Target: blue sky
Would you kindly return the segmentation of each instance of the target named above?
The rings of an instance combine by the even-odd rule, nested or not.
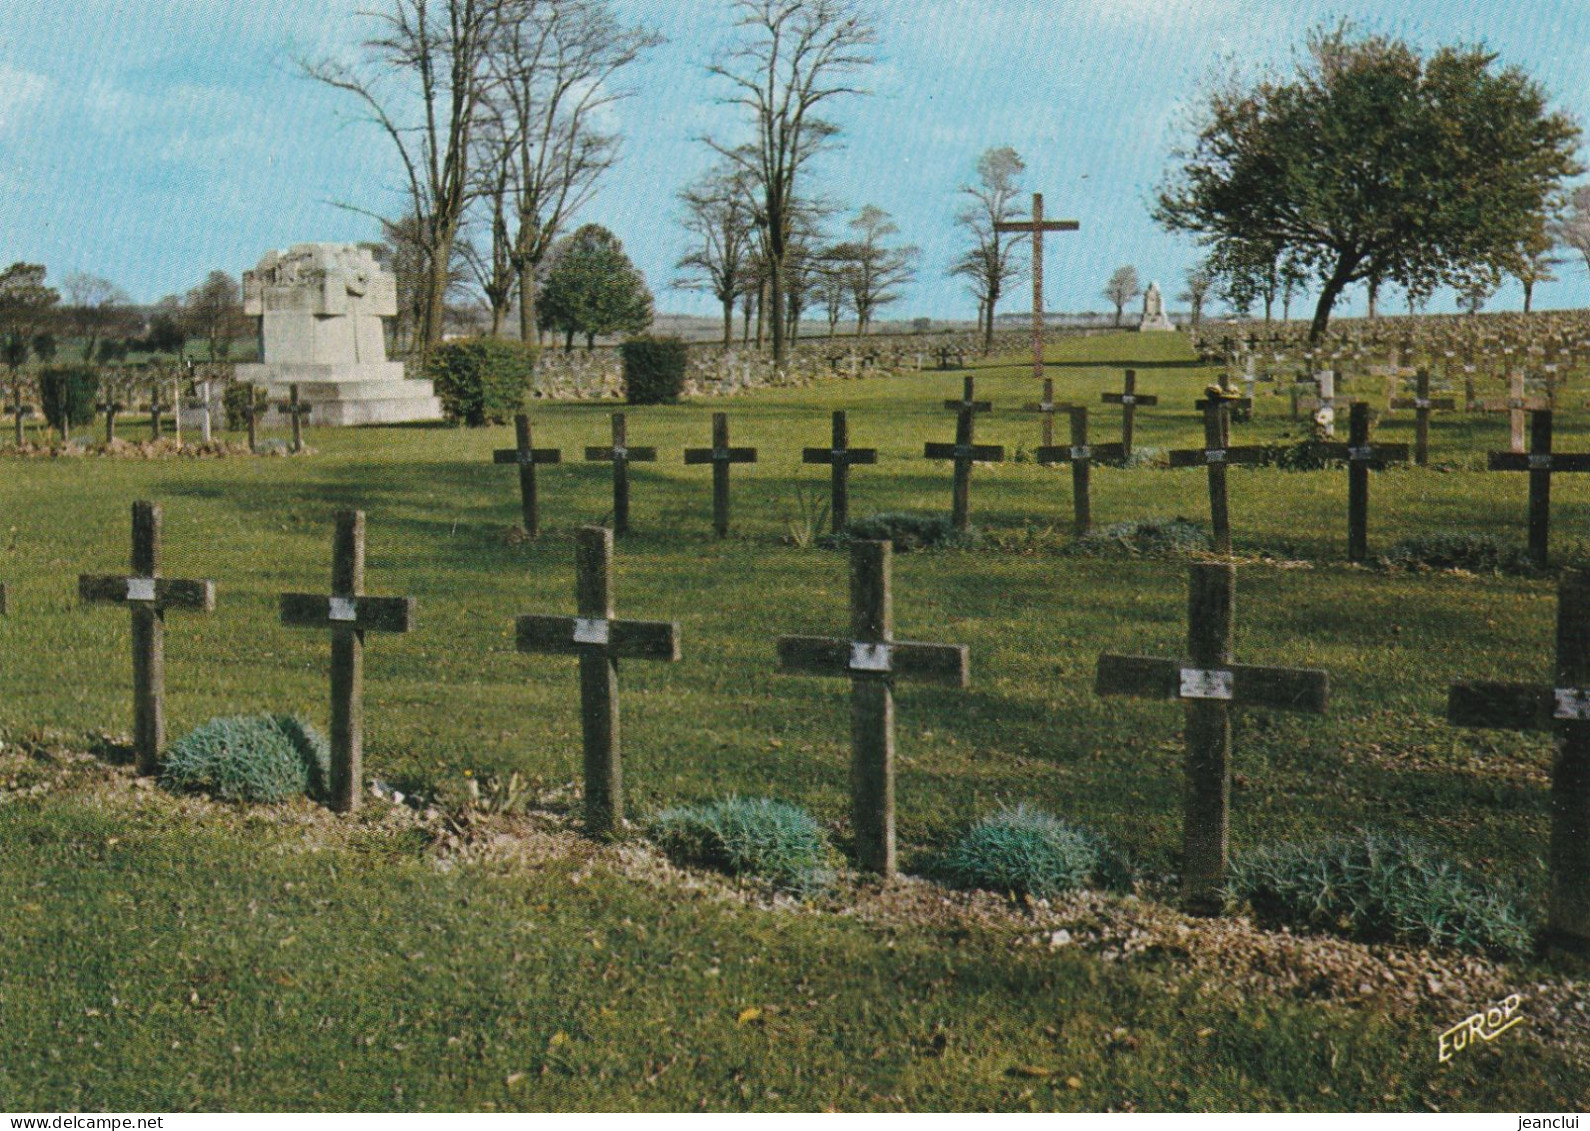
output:
[[[851,210],[867,203],[885,209],[923,254],[918,282],[888,317],[971,317],[970,299],[944,272],[961,248],[956,196],[985,148],[1012,144],[1027,160],[1026,188],[1045,192],[1048,213],[1080,220],[1080,233],[1050,238],[1046,277],[1049,309],[1102,309],[1100,291],[1113,268],[1129,262],[1173,296],[1196,253],[1190,241],[1159,231],[1147,212],[1201,85],[1220,67],[1286,67],[1311,26],[1345,16],[1424,46],[1482,42],[1541,81],[1557,105],[1590,125],[1590,1],[1499,4],[1425,0],[1358,5],[1270,0],[870,0],[881,40],[869,96],[835,104],[846,144],[813,167],[813,186]],[[214,268],[239,273],[271,248],[304,241],[372,239],[373,222],[334,206],[340,200],[380,213],[400,208],[393,154],[347,99],[298,75],[296,57],[353,56],[363,27],[355,12],[383,0],[0,0],[0,261],[43,261],[55,280],[76,269],[105,275],[142,302],[188,289]],[[727,0],[614,0],[621,13],[657,28],[669,40],[626,76],[638,95],[614,111],[625,140],[623,159],[580,220],[606,224],[622,239],[665,310],[711,313],[707,301],[669,287],[684,244],[672,196],[711,163],[702,133],[734,138],[740,123],[703,67],[730,38]],[[1590,274],[1580,259],[1536,292],[1541,307],[1590,306]],[[1493,308],[1516,308],[1521,300],[1514,286],[1493,299]],[[1018,292],[1001,309],[1020,312],[1028,301]],[[1440,295],[1431,309],[1451,309],[1451,296]]]

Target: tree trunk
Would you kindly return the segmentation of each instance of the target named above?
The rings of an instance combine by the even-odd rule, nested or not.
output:
[[[1267,325],[1272,322],[1273,301],[1274,301],[1273,295],[1266,295],[1264,301],[1264,320]]]
[[[733,295],[722,302],[723,317],[723,348],[725,353],[729,352],[732,346]]]
[[[1532,280],[1523,280],[1523,292],[1524,298],[1523,313],[1527,314],[1531,313],[1532,305],[1532,293],[1534,284]]]
[[[537,325],[537,301],[535,281],[535,265],[527,261],[518,270],[520,301],[520,310],[519,327],[521,340],[527,342],[534,340],[539,331]]]
[[[1334,273],[1326,283],[1321,293],[1311,325],[1309,337],[1310,344],[1317,344],[1324,335],[1335,301],[1346,287],[1357,261],[1342,260],[1338,265]]]

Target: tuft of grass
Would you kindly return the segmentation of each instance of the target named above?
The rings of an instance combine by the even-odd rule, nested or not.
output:
[[[951,886],[1043,898],[1086,887],[1130,888],[1131,870],[1124,858],[1102,838],[1044,811],[1021,804],[1013,809],[1007,808],[977,821],[950,847],[927,864],[929,875]]]
[[[904,553],[919,550],[969,546],[977,540],[973,531],[957,532],[949,515],[928,515],[900,512],[887,512],[867,516],[851,522],[840,537],[840,541],[892,541],[895,551]]]
[[[807,811],[788,803],[770,799],[733,797],[709,803],[674,807],[658,812],[647,825],[647,836],[676,863],[714,868],[735,876],[749,875],[764,879],[782,889],[798,895],[813,894],[831,883],[830,849],[819,823]]]
[[[215,718],[171,745],[162,766],[162,782],[177,791],[201,791],[226,800],[276,803],[298,795],[321,799],[327,795],[329,779],[329,750],[325,740],[312,726],[288,714]]]
[[[1266,925],[1325,931],[1365,941],[1389,941],[1440,946],[1517,958],[1529,953],[1532,935],[1526,916],[1509,896],[1484,884],[1422,842],[1407,837],[1360,830],[1351,835],[1262,848],[1236,860],[1230,868],[1224,890],[1228,911],[1249,910]]]
[[[1396,570],[1454,569],[1483,574],[1530,576],[1536,572],[1527,550],[1522,547],[1507,544],[1493,536],[1475,533],[1442,531],[1403,539],[1394,544],[1380,560],[1384,568]]]
[[[1185,518],[1178,517],[1171,519],[1152,519],[1118,523],[1092,530],[1075,541],[1074,546],[1077,551],[1089,555],[1143,557],[1174,556],[1209,550],[1213,542],[1203,527]]]

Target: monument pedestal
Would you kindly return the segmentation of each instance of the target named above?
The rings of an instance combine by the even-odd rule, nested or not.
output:
[[[336,365],[307,363],[243,364],[236,366],[237,380],[264,387],[273,404],[288,399],[290,386],[297,384],[301,401],[313,406],[309,421],[316,426],[339,426],[404,423],[442,420],[443,412],[430,381],[404,378],[402,362],[386,362],[363,365]]]

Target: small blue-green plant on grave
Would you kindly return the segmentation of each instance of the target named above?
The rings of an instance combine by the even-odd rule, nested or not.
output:
[[[174,790],[202,792],[227,800],[273,803],[300,795],[322,800],[327,794],[329,778],[329,750],[325,740],[312,726],[288,714],[215,718],[169,746],[162,768],[162,782]]]
[[[1210,549],[1213,544],[1207,531],[1201,526],[1184,518],[1154,519],[1123,522],[1093,529],[1079,538],[1074,544],[1076,552],[1092,556],[1115,556],[1138,557],[1178,556]]]
[[[1491,535],[1469,532],[1445,531],[1407,538],[1396,542],[1381,559],[1385,568],[1393,570],[1463,570],[1471,573],[1529,575],[1536,572],[1526,547],[1505,543]]]
[[[977,543],[976,531],[956,531],[949,515],[884,512],[852,520],[839,539],[842,544],[852,541],[890,541],[896,552],[903,553],[926,549],[967,547]]]
[[[778,800],[733,797],[723,800],[662,810],[648,822],[647,836],[675,863],[713,868],[735,876],[747,875],[762,878],[782,889],[799,895],[812,894],[832,883],[831,850],[818,822],[806,810]]]
[[[1442,946],[1514,957],[1528,953],[1532,940],[1527,918],[1510,896],[1482,883],[1431,846],[1402,836],[1360,830],[1352,834],[1304,843],[1288,843],[1261,848],[1236,859],[1229,869],[1223,893],[1229,912],[1250,911],[1260,924],[1335,933],[1361,940]]]
[[[1023,804],[984,817],[967,829],[954,844],[928,861],[927,874],[950,886],[1037,898],[1049,898],[1081,888],[1130,888],[1132,871],[1123,857],[1103,838],[1046,812]]]

